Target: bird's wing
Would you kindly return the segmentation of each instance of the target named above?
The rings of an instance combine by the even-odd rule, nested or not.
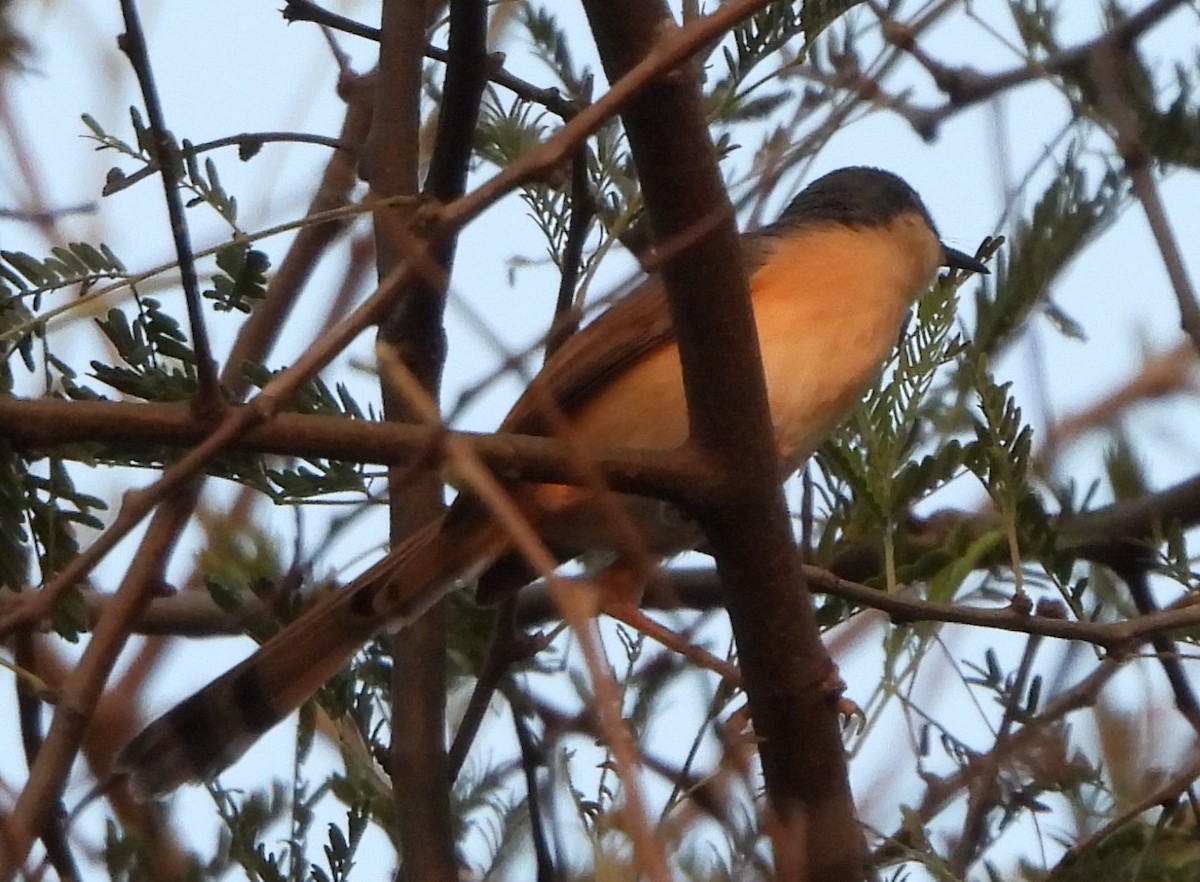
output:
[[[501,425],[501,431],[525,434],[551,434],[555,411],[560,414],[570,414],[614,376],[626,370],[650,352],[675,340],[661,280],[656,276],[648,279],[571,337],[552,355],[515,404]]]
[[[661,346],[674,344],[675,337],[662,278],[656,274],[648,277],[631,292],[617,301],[591,323],[569,338],[549,359],[510,411],[499,431],[525,434],[550,434],[553,413],[571,415],[609,381]],[[751,274],[764,263],[777,231],[772,228],[741,236],[742,252],[747,272]]]

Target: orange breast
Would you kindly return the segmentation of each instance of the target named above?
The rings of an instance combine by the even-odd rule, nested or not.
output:
[[[792,462],[806,457],[855,405],[894,344],[905,312],[930,283],[940,258],[940,246],[930,230],[916,218],[903,217],[878,231],[838,227],[807,229],[776,243],[767,262],[751,277],[751,290],[772,415],[781,455]],[[687,420],[677,349],[670,345],[653,352],[614,380],[584,407],[573,422],[580,437],[596,442],[668,450],[685,442],[687,435]]]

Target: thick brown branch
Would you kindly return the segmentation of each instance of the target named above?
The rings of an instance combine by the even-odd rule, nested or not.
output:
[[[390,642],[396,666],[391,689],[393,721],[390,757],[404,863],[398,875],[402,879],[454,879],[458,875],[449,800],[450,779],[444,746],[447,619],[441,603]],[[380,98],[388,104],[377,103],[371,167],[367,170],[373,192],[388,195],[414,191],[420,124],[417,108],[421,92],[419,44],[424,45],[422,6],[391,0],[385,4],[381,31]],[[440,203],[459,199],[465,190],[481,95],[487,80],[487,9],[483,0],[451,0],[449,54],[437,122],[437,131],[423,192]],[[396,358],[432,400],[437,400],[446,347],[443,326],[445,292],[455,253],[456,236],[442,233],[432,245],[431,261],[417,264],[418,273],[391,314],[381,323],[378,341],[383,362]],[[396,542],[438,515],[443,505],[441,479],[428,469],[414,480],[409,469],[390,469],[391,538]],[[401,216],[385,212],[375,215],[380,274],[388,272],[400,253],[412,260],[411,234],[400,224]],[[408,395],[395,387],[391,371],[381,372],[385,416],[391,421],[411,421],[419,416]],[[397,94],[403,96],[398,110],[391,107]]]
[[[804,572],[812,592],[841,598],[865,609],[875,609],[900,622],[942,622],[1087,643],[1117,655],[1128,653],[1155,636],[1200,625],[1200,605],[1183,604],[1120,622],[1088,622],[1064,619],[1050,608],[1030,614],[1007,607],[988,608],[923,600],[904,590],[888,592],[842,578],[823,568],[805,565]],[[234,612],[222,608],[204,593],[188,592],[152,600],[131,626],[135,632],[148,635],[205,636],[235,635],[270,620],[270,610],[256,601]],[[722,606],[721,586],[715,570],[704,568],[666,569],[663,578],[643,597],[643,609],[680,610],[710,610]],[[514,615],[514,624],[521,629],[541,626],[561,619],[561,613],[542,585],[535,585],[520,593]],[[85,591],[83,597],[89,625],[94,623],[112,601],[111,595]],[[0,615],[24,604],[27,595],[0,590]]]
[[[642,88],[621,112],[657,241],[688,243],[664,260],[663,273],[682,363],[692,441],[712,455],[724,491],[718,503],[696,511],[720,571],[760,749],[767,793],[773,817],[772,834],[777,876],[781,879],[861,880],[864,845],[854,815],[832,683],[834,669],[819,635],[811,599],[805,592],[782,495],[762,368],[732,211],[715,159],[695,68],[682,67]],[[651,60],[679,33],[663,5],[637,0],[585,0],[584,4],[608,78],[614,82]],[[697,218],[716,221],[697,233]]]
[[[229,445],[229,449],[301,457],[408,466],[435,453],[446,437],[462,438],[503,479],[537,480],[572,485],[591,484],[593,473],[581,474],[577,464],[581,456],[615,490],[661,496],[695,504],[703,501],[711,484],[711,471],[703,458],[690,448],[668,453],[561,441],[552,438],[518,435],[450,433],[421,425],[348,419],[334,416],[284,412],[264,419]],[[145,450],[147,445],[184,448],[196,447],[212,432],[212,426],[178,406],[98,401],[29,400],[0,396],[0,436],[31,457],[58,446],[94,442]]]

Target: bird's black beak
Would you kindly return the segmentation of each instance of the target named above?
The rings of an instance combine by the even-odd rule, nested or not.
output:
[[[982,274],[990,274],[989,270],[985,264],[977,259],[963,252],[942,244],[944,255],[942,265],[953,269],[964,270]]]

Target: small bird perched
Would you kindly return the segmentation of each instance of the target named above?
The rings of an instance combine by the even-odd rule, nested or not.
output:
[[[983,263],[942,243],[921,198],[901,178],[879,169],[857,167],[832,172],[804,188],[773,225],[743,237],[742,245],[778,450],[789,474],[800,466],[853,409],[891,351],[907,310],[929,288],[940,265],[986,274]],[[465,490],[444,517],[411,536],[353,582],[321,599],[244,661],[149,725],[120,752],[113,769],[140,799],[165,794],[186,781],[212,777],[239,757],[256,739],[296,709],[383,627],[409,620],[461,580],[478,578],[477,595],[486,600],[506,595],[533,579],[506,531],[477,497]],[[559,348],[501,424],[502,433],[547,434],[565,421],[574,440],[669,451],[687,442],[688,421],[679,359],[661,280],[652,276]],[[507,486],[513,500],[559,560],[568,560],[590,550],[622,550],[609,508],[598,503],[594,489],[524,483]],[[654,500],[620,494],[620,504],[651,554],[667,557],[693,547],[703,539],[695,526]]]

